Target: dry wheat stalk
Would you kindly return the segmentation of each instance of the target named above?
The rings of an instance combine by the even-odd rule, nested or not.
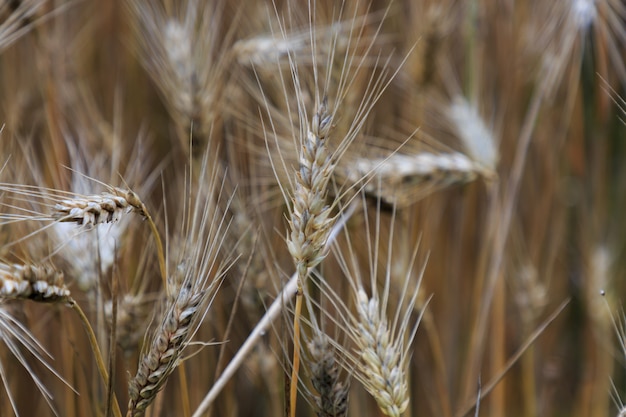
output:
[[[320,332],[316,332],[315,336],[308,344],[308,350],[310,357],[310,368],[311,380],[313,387],[318,393],[315,397],[318,417],[346,417],[348,410],[348,398],[349,384],[342,382],[340,376],[340,367],[335,358],[335,353],[327,336]]]
[[[61,303],[70,301],[70,291],[65,285],[63,273],[55,270],[51,267],[26,264],[12,264],[0,263],[0,298],[8,299],[12,298],[29,299],[34,301],[52,303],[60,302]]]

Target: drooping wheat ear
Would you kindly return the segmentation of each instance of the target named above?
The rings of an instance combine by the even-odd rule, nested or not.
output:
[[[357,39],[352,38],[355,27],[371,29],[369,25],[373,26],[384,16],[380,13],[372,13],[343,20],[326,25],[303,29],[282,30],[280,34],[264,34],[245,39],[239,40],[233,44],[233,51],[235,58],[242,66],[254,66],[256,70],[265,68],[275,71],[275,65],[283,62],[286,66],[290,60],[297,56],[312,62],[323,62],[329,56],[335,54],[342,56],[349,48],[365,50],[373,43],[382,46],[391,40],[380,34],[374,39],[362,36]],[[376,61],[372,55],[371,62]],[[355,55],[355,60],[361,58]]]
[[[70,292],[65,284],[63,273],[54,269],[49,266],[42,266],[26,264],[12,264],[0,263],[0,299],[5,298],[29,299],[37,302],[54,303],[62,303],[71,301]]]
[[[335,165],[332,160],[326,143],[326,139],[331,127],[332,117],[327,110],[327,101],[325,97],[322,103],[313,117],[306,138],[303,142],[299,158],[300,166],[296,176],[295,188],[290,221],[291,232],[287,240],[288,249],[294,260],[299,275],[303,280],[308,270],[320,263],[324,256],[323,249],[334,220],[331,216],[331,207],[326,204],[327,186]]]
[[[141,357],[137,373],[129,383],[129,402],[127,416],[142,416],[147,408],[154,400],[157,394],[165,385],[168,378],[178,365],[183,351],[193,335],[198,320],[201,316],[200,311],[200,306],[207,292],[195,292],[190,288],[183,288],[175,299],[169,301],[163,318],[153,337],[148,351]]]
[[[315,399],[317,408],[317,413],[318,417],[343,417],[347,416],[348,408],[348,398],[349,384],[341,381],[340,374],[340,367],[335,358],[335,353],[327,336],[320,332],[307,344],[311,362],[310,367],[311,381],[314,388],[318,393]]]
[[[119,221],[123,215],[132,209],[129,203],[124,197],[109,193],[101,193],[103,194],[64,200],[55,205],[53,215],[58,221],[65,222],[72,222],[81,225],[95,225],[105,223],[110,223]]]
[[[409,403],[408,386],[406,375],[407,356],[402,348],[402,342],[403,335],[396,335],[395,341],[393,331],[389,328],[385,312],[381,310],[381,304],[377,296],[369,298],[362,288],[358,292],[357,312],[358,316],[358,331],[356,340],[361,360],[361,367],[364,386],[376,400],[382,412],[386,415],[394,417],[400,416],[406,409]]]
[[[358,158],[353,162],[337,168],[337,175],[350,184],[358,184],[367,180],[363,188],[366,193],[379,197],[387,203],[392,204],[406,205],[418,199],[420,195],[426,195],[430,192],[455,184],[460,184],[470,182],[476,179],[479,174],[483,172],[483,167],[461,153],[435,153],[426,152],[413,155],[400,154],[396,153],[386,158]]]

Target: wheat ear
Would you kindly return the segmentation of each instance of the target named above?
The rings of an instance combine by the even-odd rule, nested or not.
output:
[[[65,285],[63,273],[48,266],[43,266],[24,264],[10,264],[0,263],[0,298],[7,298],[30,299],[38,302],[53,303],[61,303],[70,301],[70,291]]]
[[[149,211],[138,195],[134,191],[115,187],[108,187],[110,191],[95,195],[61,200],[54,206],[53,219],[62,222],[72,222],[82,225],[94,225],[118,221],[124,213],[134,211],[144,217],[147,221],[156,244],[160,270],[164,284],[166,288],[166,271],[164,250],[160,234]]]
[[[401,344],[402,340],[398,339],[394,341],[384,311],[381,311],[381,305],[377,295],[369,298],[363,289],[360,289],[358,295],[357,311],[358,317],[358,331],[357,343],[362,362],[365,387],[374,397],[384,414],[393,417],[399,417],[406,409],[409,403],[408,386],[405,375],[406,357],[402,353]]]
[[[65,303],[77,313],[86,330],[97,364],[105,386],[108,386],[109,377],[94,333],[89,321],[80,307],[72,298],[69,290],[65,285],[63,273],[48,266],[43,266],[0,263],[0,300],[13,298],[22,299],[27,299],[39,302],[52,303]],[[113,395],[113,412],[116,417],[121,417],[121,412],[114,393]]]
[[[143,416],[147,408],[154,400],[157,394],[164,386],[169,376],[178,366],[183,349],[193,335],[193,329],[198,317],[199,308],[206,292],[195,292],[190,289],[183,289],[177,297],[169,302],[165,315],[153,338],[149,350],[141,357],[137,373],[129,383],[129,401],[127,417],[138,416]]]
[[[317,408],[317,413],[318,417],[346,417],[348,410],[348,395],[349,385],[342,382],[340,378],[340,367],[335,358],[335,353],[327,336],[320,332],[316,332],[314,338],[309,342],[308,346],[311,362],[310,370],[311,374],[311,380],[313,387],[318,393],[315,399]]]
[[[290,389],[290,407],[291,417],[295,417],[299,364],[300,340],[300,318],[302,305],[303,283],[308,274],[309,270],[321,262],[325,255],[324,248],[334,220],[330,215],[332,209],[326,204],[327,186],[334,166],[327,148],[326,139],[331,127],[332,116],[327,112],[327,101],[325,97],[317,111],[312,118],[312,122],[307,132],[307,136],[302,145],[299,159],[300,167],[297,173],[290,222],[291,233],[287,241],[288,249],[295,263],[298,279],[294,317],[294,345],[293,364]]]

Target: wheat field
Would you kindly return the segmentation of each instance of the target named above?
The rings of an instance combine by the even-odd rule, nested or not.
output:
[[[0,416],[251,416],[601,417],[626,415],[626,273],[626,5],[620,0],[266,0],[0,0]]]

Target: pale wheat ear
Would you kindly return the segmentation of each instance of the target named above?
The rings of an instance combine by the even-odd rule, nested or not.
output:
[[[333,342],[344,358],[341,362],[376,400],[382,412],[387,415],[398,416],[407,409],[409,401],[407,371],[410,358],[410,348],[428,301],[421,305],[421,313],[412,325],[411,320],[418,298],[420,282],[423,276],[424,269],[416,273],[418,280],[414,293],[408,291],[410,282],[414,275],[412,271],[417,257],[419,244],[415,246],[404,280],[402,288],[398,289],[400,293],[397,306],[393,309],[389,305],[390,293],[393,289],[391,284],[392,274],[393,236],[395,213],[390,220],[390,232],[385,265],[379,269],[379,256],[381,233],[381,212],[378,206],[373,226],[366,220],[362,227],[367,235],[368,261],[368,272],[362,273],[357,253],[354,249],[350,233],[346,231],[345,248],[334,243],[333,252],[352,290],[356,311],[352,310],[343,298],[333,291],[323,279],[319,281],[321,292],[338,313],[338,317],[325,316],[339,326],[356,347],[351,350],[342,347],[341,342]],[[367,204],[363,198],[364,213],[367,220]],[[367,292],[366,286],[370,288],[370,296]]]
[[[212,124],[219,120],[226,94],[226,89],[232,57],[227,48],[234,35],[235,24],[222,32],[221,16],[225,14],[226,1],[218,1],[210,4],[193,0],[186,0],[177,6],[169,7],[158,1],[131,0],[127,5],[135,37],[139,45],[135,48],[144,67],[158,87],[177,129],[179,144],[185,153],[190,153],[196,157],[201,158],[210,140]],[[190,131],[193,137],[193,143],[190,148],[187,141]]]

